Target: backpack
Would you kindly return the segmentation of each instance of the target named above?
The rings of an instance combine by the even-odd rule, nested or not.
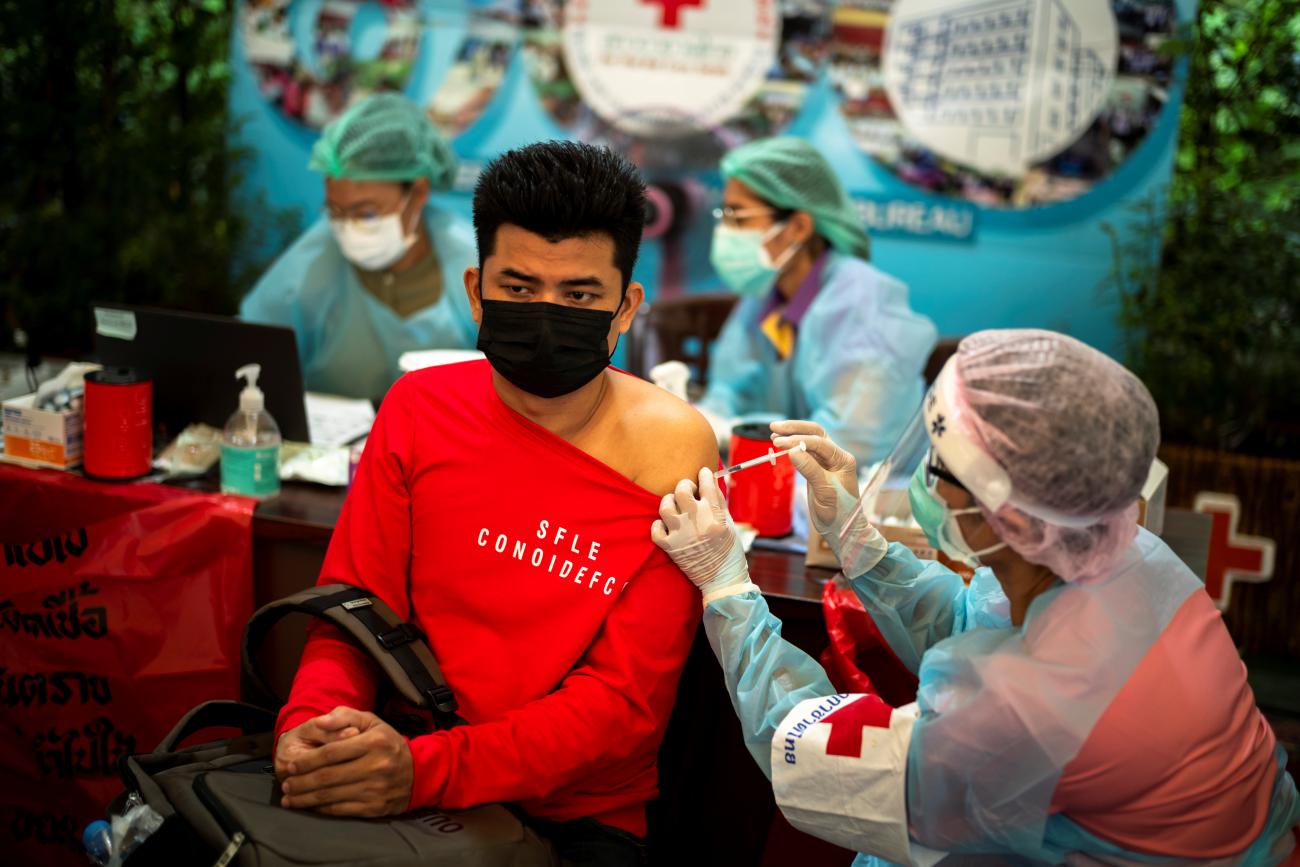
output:
[[[126,757],[118,767],[128,790],[115,801],[120,807],[130,793],[163,817],[162,825],[127,855],[126,867],[184,863],[265,867],[360,865],[367,867],[551,867],[559,862],[552,848],[507,805],[488,805],[466,810],[421,809],[401,816],[372,819],[330,817],[307,811],[281,808],[273,764],[275,708],[281,705],[255,663],[256,650],[272,626],[289,613],[302,612],[331,622],[375,660],[399,698],[432,715],[435,729],[462,724],[453,695],[419,629],[400,620],[382,600],[359,588],[339,584],[318,586],[269,604],[255,613],[246,628],[240,652],[246,688],[262,702],[209,701],[190,710],[151,753]],[[237,728],[241,736],[177,749],[177,745],[196,732],[213,727]],[[411,735],[409,714],[399,727]]]

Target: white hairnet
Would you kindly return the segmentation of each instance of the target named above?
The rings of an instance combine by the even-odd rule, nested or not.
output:
[[[1066,581],[1077,581],[1106,573],[1136,534],[1137,502],[1159,442],[1158,412],[1148,391],[1137,377],[1106,355],[1066,335],[1036,328],[977,331],[960,342],[955,359],[955,399],[963,405],[980,444],[1008,475],[1017,505],[1008,502],[995,511],[983,506],[985,517],[1003,540],[1028,561],[1047,566]],[[1066,525],[1030,513],[1054,513],[1072,519]]]

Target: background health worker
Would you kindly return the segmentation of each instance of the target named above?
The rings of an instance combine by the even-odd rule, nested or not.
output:
[[[1014,855],[1052,864],[1087,856],[1101,863],[1274,865],[1293,852],[1300,802],[1273,732],[1258,709],[1234,645],[1201,582],[1161,540],[1137,524],[1137,500],[1160,438],[1155,406],[1141,382],[1113,360],[1069,337],[1041,330],[997,330],[967,336],[926,397],[921,415],[887,461],[910,471],[907,455],[922,454],[907,489],[915,517],[936,549],[978,568],[968,588],[950,569],[886,542],[861,514],[855,460],[810,422],[775,422],[777,448],[806,442],[808,453],[790,455],[807,481],[814,525],[836,550],[853,587],[896,656],[920,678],[916,704],[892,710],[876,696],[828,698],[836,692],[817,662],[780,638],[781,626],[752,582],[712,474],[706,469],[665,498],[652,534],[704,593],[705,625],[752,753],[772,780],[777,801],[793,824],[832,842],[895,862],[929,864],[936,851]],[[842,721],[861,735],[861,747],[832,750],[827,731]]]
[[[909,308],[907,286],[869,264],[869,245],[859,214],[829,164],[811,144],[799,138],[781,137],[752,142],[727,153],[720,165],[726,181],[711,250],[711,262],[723,281],[743,297],[729,318],[711,352],[709,385],[699,404],[724,442],[734,419],[749,414],[814,420],[866,466],[886,456],[921,397],[923,368],[937,340],[933,322]]]
[[[309,167],[325,174],[327,212],[275,262],[240,305],[244,319],[293,327],[296,334],[307,389],[379,401],[399,375],[398,358],[406,351],[439,348],[473,349],[476,334],[467,299],[460,289],[462,272],[477,261],[470,222],[430,203],[430,192],[450,189],[458,165],[452,150],[418,106],[398,94],[384,93],[363,98],[326,128],[312,150]]]

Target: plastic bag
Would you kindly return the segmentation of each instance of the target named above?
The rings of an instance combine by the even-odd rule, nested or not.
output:
[[[842,693],[877,693],[891,705],[898,707],[914,701],[918,682],[916,677],[903,665],[889,648],[859,599],[841,574],[824,586],[822,603],[829,641],[819,660],[836,689]]]

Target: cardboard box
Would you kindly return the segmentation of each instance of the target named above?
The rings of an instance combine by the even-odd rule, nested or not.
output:
[[[1140,496],[1139,505],[1139,524],[1155,535],[1162,536],[1164,528],[1169,471],[1167,465],[1157,458],[1153,462]]]
[[[961,563],[952,560],[933,548],[920,527],[880,523],[875,526],[887,542],[898,542],[922,560],[937,560],[960,575],[968,582],[973,575],[973,570]],[[905,490],[884,490],[878,494],[874,510],[879,516],[911,521],[910,503]],[[809,521],[809,537],[806,561],[807,565],[838,569],[840,565],[834,553],[826,542],[811,526]]]
[[[36,409],[34,393],[3,402],[3,421],[4,453],[6,460],[26,465],[68,469],[81,464],[83,439],[83,414],[81,410],[57,412]]]

